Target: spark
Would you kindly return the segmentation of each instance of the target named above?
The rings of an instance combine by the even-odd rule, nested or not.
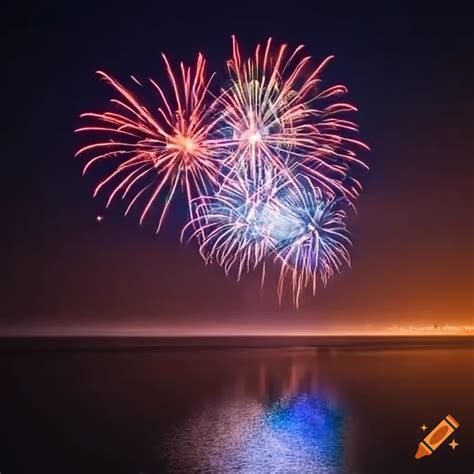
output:
[[[286,276],[290,274],[293,290],[293,296],[294,304],[298,307],[302,289],[311,283],[314,295],[318,280],[322,280],[324,287],[333,275],[338,272],[345,263],[350,267],[351,262],[348,247],[352,245],[345,222],[347,215],[343,208],[345,200],[341,198],[333,199],[323,197],[321,190],[310,185],[310,180],[306,177],[302,177],[302,187],[298,188],[291,187],[286,195],[280,201],[281,208],[280,212],[288,222],[287,226],[289,230],[286,236],[280,240],[276,253],[280,268],[280,276],[278,288],[279,297],[281,301]]]
[[[233,267],[237,267],[237,280],[241,278],[242,273],[256,268],[264,259],[277,242],[273,239],[272,222],[272,217],[276,211],[275,207],[280,177],[269,173],[263,183],[256,186],[250,181],[239,175],[230,181],[226,181],[215,195],[208,196],[197,206],[195,218],[188,223],[183,230],[182,237],[191,229],[192,233],[188,241],[194,237],[202,237],[200,244],[200,252],[207,263],[215,261],[224,268],[227,275]]]
[[[280,274],[277,292],[281,303],[286,280],[291,280],[294,304],[298,307],[303,289],[310,285],[315,293],[318,280],[325,286],[330,278],[350,262],[346,207],[354,208],[362,187],[353,174],[354,167],[368,167],[356,154],[369,147],[355,137],[359,127],[344,116],[358,109],[341,98],[348,92],[343,84],[322,88],[322,72],[334,56],[329,56],[316,66],[301,45],[292,50],[286,45],[274,45],[272,38],[257,46],[253,55],[244,58],[237,40],[232,37],[232,57],[226,62],[229,79],[217,92],[210,90],[214,74],[206,73],[206,61],[200,53],[193,68],[180,63],[178,70],[173,69],[167,57],[163,54],[168,88],[150,78],[149,84],[157,96],[159,107],[153,108],[110,75],[98,71],[99,76],[112,86],[118,97],[111,100],[112,110],[100,113],[86,113],[80,116],[93,122],[76,130],[105,136],[81,148],[76,155],[88,155],[84,173],[94,167],[108,170],[94,189],[94,195],[107,190],[106,208],[117,198],[127,199],[126,215],[135,207],[140,207],[140,225],[157,207],[159,211],[157,233],[161,228],[174,197],[180,191],[186,195],[188,218],[180,238],[198,241],[199,251],[205,262],[221,265],[226,275],[235,271],[238,280],[246,273],[261,267],[263,284],[268,260],[278,267]],[[134,87],[144,89],[143,82],[131,75]]]
[[[110,76],[99,71],[99,75],[114,88],[120,98],[110,100],[117,110],[100,113],[84,113],[81,117],[92,120],[96,124],[80,128],[76,131],[106,133],[110,140],[95,142],[80,149],[76,155],[88,152],[93,154],[84,168],[84,173],[94,166],[104,161],[110,164],[111,171],[99,182],[94,191],[94,197],[108,185],[111,185],[106,206],[110,205],[115,198],[130,198],[125,214],[147,193],[149,193],[140,215],[140,225],[144,221],[161,194],[167,190],[167,195],[158,221],[157,232],[159,231],[174,195],[179,187],[183,189],[188,201],[189,213],[192,214],[191,201],[202,194],[207,193],[212,185],[217,183],[219,172],[219,160],[215,143],[216,121],[208,107],[209,83],[213,79],[206,74],[206,61],[200,53],[194,69],[180,64],[180,73],[175,74],[165,54],[163,58],[172,91],[170,98],[166,95],[163,88],[151,78],[150,83],[158,96],[160,103],[156,114],[142,104],[127,88]],[[132,76],[137,86],[141,84]]]
[[[231,80],[229,86],[223,90],[218,102],[223,111],[228,139],[226,145],[230,152],[226,161],[229,168],[240,171],[244,168],[252,180],[260,179],[262,170],[272,167],[286,173],[294,164],[298,165],[297,172],[306,174],[331,197],[340,194],[354,200],[360,192],[360,183],[349,175],[351,165],[367,166],[356,155],[352,148],[356,147],[369,148],[364,143],[348,136],[346,132],[358,132],[357,124],[339,117],[343,113],[355,111],[356,107],[344,102],[331,102],[347,92],[346,86],[338,85],[325,89],[320,88],[322,70],[334,56],[329,56],[317,67],[311,66],[311,58],[303,54],[303,45],[290,52],[286,44],[273,49],[271,37],[264,46],[258,44],[253,57],[243,58],[237,40],[233,36],[233,55],[227,64]]]

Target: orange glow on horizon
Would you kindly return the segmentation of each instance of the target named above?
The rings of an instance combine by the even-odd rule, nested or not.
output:
[[[101,326],[73,327],[44,326],[36,328],[27,328],[12,330],[0,327],[0,337],[118,337],[250,337],[393,337],[416,336],[474,336],[474,326],[469,325],[421,326],[393,326],[376,329],[335,329],[323,331],[305,330],[300,329],[290,330],[277,329],[270,331],[263,327],[248,328],[236,327],[219,328],[203,327],[190,327],[186,325],[182,327],[158,326],[126,327],[122,326],[110,327]]]

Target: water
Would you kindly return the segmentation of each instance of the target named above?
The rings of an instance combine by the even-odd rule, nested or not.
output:
[[[474,443],[474,355],[472,339],[306,338],[224,339],[106,339],[21,341],[5,340],[0,343],[0,372],[2,383],[0,398],[0,473],[158,473],[162,472],[323,473],[470,473],[474,471],[473,453]],[[415,461],[414,454],[424,434],[420,427],[425,423],[430,430],[449,413],[461,424],[452,437],[460,444],[454,451],[446,442],[430,456]]]

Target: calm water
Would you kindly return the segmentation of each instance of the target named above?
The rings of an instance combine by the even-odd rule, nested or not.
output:
[[[180,340],[179,344],[189,347],[156,347],[170,341],[131,340],[5,341],[0,342],[0,373],[2,382],[0,396],[0,473],[158,473],[162,472],[323,473],[472,473],[474,469],[474,352],[472,339],[406,339],[293,339],[215,340]],[[423,434],[419,426],[425,424],[431,429],[449,413],[461,424],[453,436],[459,444],[455,451],[445,443],[429,457],[415,461],[414,454]]]

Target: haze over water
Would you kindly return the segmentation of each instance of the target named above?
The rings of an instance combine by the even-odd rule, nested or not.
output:
[[[472,471],[474,416],[471,403],[474,394],[472,338],[233,338],[152,340],[138,339],[25,341],[21,343],[2,340],[0,366],[2,377],[0,434],[3,449],[0,464],[1,472],[136,473],[187,472],[267,472],[380,473],[400,472],[459,473]],[[449,413],[462,425],[453,436],[459,444],[455,451],[445,443],[432,456],[416,461],[413,455],[423,435],[420,426],[425,424],[431,429]]]

